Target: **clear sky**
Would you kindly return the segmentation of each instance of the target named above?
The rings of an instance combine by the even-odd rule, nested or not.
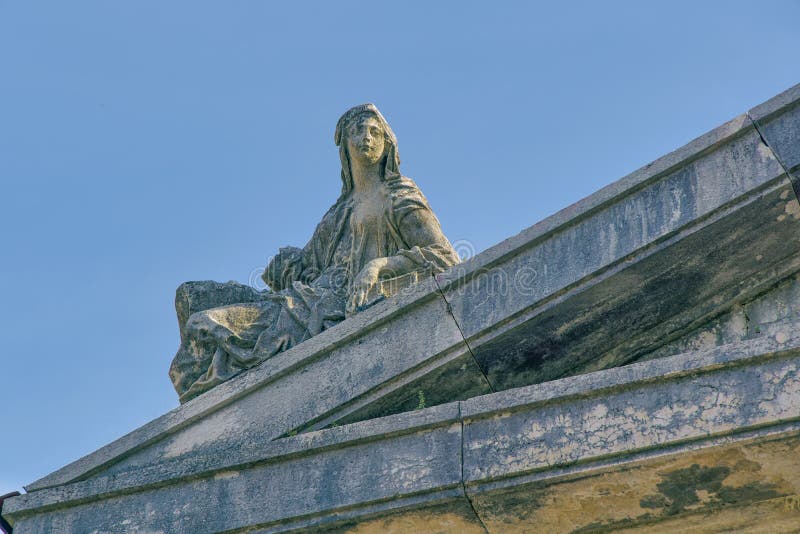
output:
[[[800,81],[798,62],[800,1],[527,2],[407,1],[383,2],[70,1],[0,0],[0,407],[0,493],[16,489],[100,447],[179,404],[166,372],[179,343],[173,301],[175,288],[184,280],[251,280],[280,245],[303,245],[340,190],[338,154],[332,140],[336,120],[348,107],[370,100],[378,105],[398,135],[403,173],[417,180],[451,240],[466,240],[480,251],[657,158]]]

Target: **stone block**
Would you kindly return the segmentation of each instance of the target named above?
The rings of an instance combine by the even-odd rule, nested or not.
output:
[[[287,438],[275,442],[246,443],[214,458],[204,457],[178,458],[135,471],[102,477],[33,493],[11,503],[3,512],[14,520],[16,533],[83,532],[85,527],[102,532],[216,532],[255,526],[267,531],[279,531],[347,521],[356,506],[359,515],[390,514],[409,507],[433,507],[443,513],[451,509],[462,509],[457,500],[465,500],[461,488],[461,431],[457,405],[450,404],[419,412]],[[40,507],[47,513],[30,515],[21,510]]]
[[[629,453],[669,443],[677,443],[728,432],[732,429],[752,428],[764,423],[797,418],[799,414],[789,399],[800,399],[800,377],[797,360],[776,359],[752,369],[738,368],[668,381],[656,388],[646,384],[598,397],[580,398],[567,402],[543,405],[517,413],[507,412],[485,419],[472,419],[470,401],[465,402],[463,413],[466,418],[464,463],[465,481],[492,479],[575,463],[623,452]]]
[[[800,166],[800,85],[797,85],[749,111],[749,115],[758,125],[760,131],[766,141],[775,152],[785,167],[796,176]]]
[[[360,333],[357,339],[322,351],[325,333],[296,348],[306,348],[305,355],[325,354],[302,360],[297,368],[287,373],[283,355],[278,355],[259,369],[263,372],[273,368],[275,374],[260,387],[187,426],[165,435],[159,442],[135,452],[108,468],[109,474],[138,468],[168,459],[188,455],[215,455],[247,442],[266,442],[287,434],[312,428],[316,421],[318,427],[325,426],[368,404],[370,392],[388,382],[394,382],[390,387],[397,389],[403,373],[424,362],[425,358],[459,345],[461,338],[441,299],[433,298],[416,307],[413,312],[395,317],[391,328],[384,324]],[[422,324],[426,325],[426,337],[415,336],[412,332]]]
[[[800,223],[790,183],[778,163],[744,115],[621,181],[628,189],[598,192],[598,202],[569,207],[561,225],[541,225],[524,232],[527,246],[519,244],[520,236],[498,245],[462,267],[462,276],[453,276],[454,270],[440,277],[455,316],[477,360],[495,391],[634,362],[670,341],[682,337],[700,325],[750,299],[800,268]]]

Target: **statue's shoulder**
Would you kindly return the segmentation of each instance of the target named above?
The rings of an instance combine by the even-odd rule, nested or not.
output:
[[[402,187],[409,187],[414,189],[419,190],[419,189],[415,181],[411,178],[407,176],[402,175],[398,175],[397,179]]]
[[[345,219],[349,204],[347,196],[341,195],[336,201],[326,212],[318,223],[314,233],[315,237],[321,239],[328,240]]]
[[[394,206],[406,204],[410,202],[428,207],[428,202],[424,195],[413,179],[406,176],[398,175],[386,181],[386,185]]]

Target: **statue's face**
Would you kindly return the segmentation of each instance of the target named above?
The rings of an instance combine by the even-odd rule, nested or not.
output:
[[[347,137],[348,151],[351,158],[357,158],[365,163],[372,164],[377,163],[383,155],[385,142],[384,139],[384,131],[379,121],[373,117],[368,115],[365,117],[355,121],[350,125]]]

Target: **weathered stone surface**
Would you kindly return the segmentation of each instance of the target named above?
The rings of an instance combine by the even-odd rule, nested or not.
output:
[[[66,525],[92,525],[100,531],[119,532],[139,530],[173,532],[210,532],[282,522],[281,530],[301,527],[309,522],[304,518],[325,511],[333,517],[317,517],[313,524],[348,518],[347,508],[358,504],[366,514],[388,509],[381,502],[391,499],[393,503],[389,510],[415,503],[432,505],[438,501],[449,502],[454,498],[453,489],[460,487],[461,459],[460,427],[457,405],[446,405],[421,412],[298,436],[270,443],[248,443],[214,459],[197,457],[167,461],[157,466],[114,476],[108,476],[29,494],[28,501],[44,507],[72,503],[77,506],[16,524],[17,532],[48,532],[55,526],[69,532],[73,528]],[[80,503],[101,494],[104,499],[102,505]],[[166,479],[178,483],[168,487],[161,487]],[[7,507],[6,513],[13,515],[13,508]],[[137,508],[137,512],[128,512],[130,506]]]
[[[791,195],[791,186],[774,157],[743,115],[703,142],[716,145],[713,151],[696,153],[679,168],[646,177],[652,183],[609,200],[606,207],[574,218],[553,234],[533,241],[529,247],[511,249],[503,243],[484,254],[503,258],[495,264],[488,263],[482,272],[453,281],[445,293],[465,337],[495,391],[621,364],[635,360],[735,304],[744,301],[800,268],[800,222],[800,207]]]
[[[719,222],[715,229],[696,232],[677,243],[624,269],[614,276],[571,294],[507,333],[483,345],[470,344],[495,389],[537,382],[635,361],[670,340],[683,335],[697,325],[761,292],[800,267],[793,226],[764,233],[782,207],[777,206],[781,192],[771,195],[777,202],[759,202],[736,214],[752,223],[752,233],[739,233],[742,225],[735,216]],[[723,225],[729,229],[729,233],[716,233]]]
[[[796,86],[750,110],[749,115],[759,126],[759,131],[785,167],[796,176],[800,166],[800,86]]]
[[[379,527],[395,533],[410,525],[441,525],[444,532],[485,527],[490,532],[531,531],[538,524],[552,526],[554,531],[616,527],[638,528],[660,518],[690,522],[696,512],[713,513],[720,524],[742,524],[754,518],[740,507],[754,503],[766,514],[777,515],[770,502],[796,494],[800,485],[796,467],[800,395],[800,325],[795,321],[785,323],[786,336],[760,337],[702,351],[648,361],[412,412],[266,442],[245,442],[216,455],[167,458],[160,464],[38,491],[8,501],[3,514],[15,522],[16,533],[103,531],[211,532],[245,527],[262,532],[325,528],[341,532],[373,531]]]
[[[463,400],[491,392],[489,385],[471,354],[465,348],[459,356],[436,368],[426,367],[408,377],[405,385],[385,394],[358,410],[336,421],[337,424],[346,424],[373,418],[437,405],[456,400]]]
[[[485,534],[486,530],[474,512],[469,502],[461,498],[448,503],[425,507],[408,509],[388,514],[379,514],[372,518],[368,517],[359,517],[352,520],[343,522],[327,528],[321,527],[315,531],[333,534],[374,534],[401,533],[405,534],[416,533],[443,534],[447,533],[470,534]]]
[[[520,473],[520,467],[531,470],[575,463],[624,451],[628,453],[668,442],[680,442],[800,416],[796,407],[789,400],[800,398],[800,375],[797,361],[776,359],[752,369],[738,368],[668,381],[655,388],[647,384],[595,398],[577,399],[566,404],[550,404],[518,413],[493,414],[491,419],[472,419],[473,409],[470,401],[465,401],[463,409],[466,423],[464,468],[466,481],[492,479]]]
[[[682,338],[670,343],[647,355],[645,359],[652,359],[690,351],[702,350],[733,342],[760,337],[785,335],[785,321],[800,317],[800,274],[796,274],[775,287],[771,288],[751,301],[743,305],[734,307],[731,311],[704,325]]]
[[[514,533],[519,532],[764,532],[796,532],[800,513],[786,506],[800,491],[800,444],[797,435],[780,439],[729,444],[679,455],[670,455],[612,469],[599,469],[551,483],[534,483],[471,496],[473,504],[490,532]]]

